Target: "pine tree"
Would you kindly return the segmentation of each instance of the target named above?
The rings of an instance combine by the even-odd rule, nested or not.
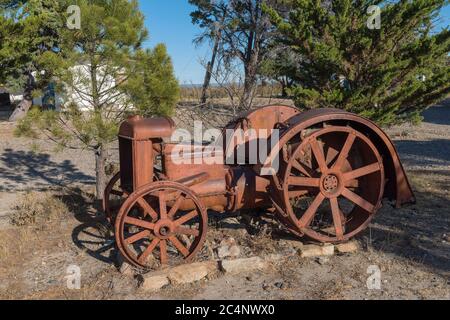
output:
[[[47,69],[52,69],[53,81],[57,83],[59,91],[67,93],[66,103],[61,111],[44,111],[33,108],[19,124],[16,133],[31,137],[42,137],[52,140],[61,148],[81,148],[90,150],[95,154],[96,166],[97,198],[102,199],[106,181],[105,166],[108,154],[108,148],[111,142],[115,141],[120,123],[131,113],[145,115],[170,114],[178,97],[178,84],[173,73],[173,68],[164,45],[159,45],[153,50],[142,50],[142,45],[148,33],[144,26],[144,17],[136,0],[98,0],[94,1],[78,0],[71,3],[79,6],[81,13],[81,29],[70,30],[66,27],[62,32],[61,50],[57,53],[46,54],[42,57]]]
[[[24,92],[24,99],[17,107],[9,120],[14,121],[23,117],[32,105],[33,96],[37,94],[48,85],[48,81],[52,76],[52,69],[46,69],[45,63],[42,59],[48,54],[55,53],[60,50],[60,31],[64,26],[64,17],[61,13],[65,10],[64,1],[58,0],[0,0],[0,12],[8,28],[8,32],[4,36],[0,50],[0,62],[2,66],[1,79],[11,90]]]
[[[450,47],[450,32],[448,28],[441,31],[436,31],[433,24],[441,8],[450,2],[443,0],[386,1],[360,0],[340,0],[326,1],[292,0],[291,9],[287,17],[283,17],[273,8],[266,8],[278,30],[282,35],[281,42],[287,45],[296,53],[299,66],[290,76],[296,81],[296,87],[291,92],[295,97],[296,105],[302,108],[334,107],[358,113],[374,120],[383,126],[405,121],[418,121],[422,110],[448,95],[450,91],[450,68],[446,63]],[[377,9],[381,12],[379,29],[377,23]]]
[[[299,67],[296,54],[289,47],[275,44],[262,62],[259,71],[260,76],[277,81],[281,86],[281,94],[283,98],[287,98],[289,96],[288,92],[294,86],[294,80],[292,77],[297,71]]]

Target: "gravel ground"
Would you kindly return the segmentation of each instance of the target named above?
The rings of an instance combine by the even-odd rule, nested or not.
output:
[[[417,198],[417,204],[396,210],[386,203],[370,228],[357,238],[363,249],[355,254],[331,257],[329,261],[318,263],[317,259],[301,259],[295,256],[267,271],[236,276],[224,276],[187,286],[165,289],[155,294],[149,294],[136,289],[136,281],[119,273],[114,265],[115,252],[111,247],[110,235],[92,236],[97,231],[98,205],[78,189],[91,192],[94,184],[93,157],[89,152],[71,151],[55,153],[50,145],[33,146],[29,141],[13,137],[11,124],[0,121],[0,257],[0,298],[67,298],[76,299],[95,298],[153,299],[180,298],[209,299],[255,298],[268,299],[450,299],[450,182],[450,100],[424,112],[424,122],[419,126],[402,125],[386,129],[395,142]],[[41,192],[51,190],[59,194],[66,194],[68,190],[79,190],[64,197],[70,211],[61,219],[43,226],[14,227],[9,224],[12,208],[20,195],[30,190]],[[258,251],[259,247],[252,248],[250,242],[275,250],[286,245],[285,238],[255,235],[244,229],[240,231],[225,227],[214,231],[213,237],[232,235],[244,246],[249,246],[249,251]],[[83,269],[82,290],[66,290],[65,282],[67,267],[73,263]],[[382,290],[367,290],[367,267],[377,264],[382,272]],[[184,110],[179,112],[177,122],[184,126],[196,117],[194,113]],[[216,126],[232,115],[220,112],[210,113],[211,125]],[[94,238],[99,241],[97,250],[90,250]]]

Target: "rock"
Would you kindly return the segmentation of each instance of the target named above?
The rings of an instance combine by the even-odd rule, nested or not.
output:
[[[134,271],[133,266],[128,263],[119,251],[117,253],[116,259],[118,267],[120,273],[127,276],[134,276]]]
[[[263,256],[263,259],[268,262],[276,264],[284,262],[285,258],[291,255],[273,254],[274,253]]]
[[[170,282],[168,278],[164,273],[158,272],[156,273],[152,273],[141,275],[138,276],[141,289],[147,291],[153,292],[159,290],[165,286],[169,285]]]
[[[183,284],[195,282],[201,280],[217,270],[217,263],[214,261],[208,261],[204,262],[201,262],[189,264],[181,265],[168,270],[167,271],[167,276],[171,283],[176,285],[179,284]]]
[[[236,229],[245,228],[245,225],[241,223],[240,222],[236,217],[229,217],[224,219],[219,222],[219,226],[223,228],[229,228]]]
[[[277,282],[273,285],[279,289],[283,289],[284,287],[284,283],[282,282]]]
[[[331,260],[327,257],[320,257],[316,259],[316,262],[321,265],[323,265],[329,262]]]
[[[240,248],[236,243],[235,239],[231,237],[227,237],[221,241],[218,248],[217,249],[217,255],[219,259],[223,259],[227,257],[230,257],[235,258],[239,256],[241,252]]]
[[[297,249],[301,249],[303,247],[303,243],[301,241],[290,239],[282,239],[284,240],[280,240],[280,244],[284,246],[290,247],[299,250]]]
[[[326,256],[330,256],[334,254],[334,245],[322,245],[324,246],[318,245],[304,245],[299,251],[300,256],[303,258],[309,257]]]
[[[221,270],[227,273],[237,274],[238,273],[247,272],[257,270],[261,270],[267,267],[267,262],[258,257],[254,257],[250,258],[247,258],[231,260],[224,260],[220,262],[220,266]]]
[[[446,242],[450,242],[450,235],[444,234],[443,233],[442,239]]]
[[[342,254],[345,253],[350,253],[358,251],[358,249],[359,247],[357,242],[355,241],[349,241],[351,242],[343,243],[339,244],[335,246],[337,252]]]

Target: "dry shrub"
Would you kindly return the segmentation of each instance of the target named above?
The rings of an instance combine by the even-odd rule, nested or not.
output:
[[[13,208],[14,212],[11,217],[11,225],[20,226],[37,225],[51,221],[61,216],[69,211],[67,207],[60,199],[49,193],[29,192],[21,196]]]

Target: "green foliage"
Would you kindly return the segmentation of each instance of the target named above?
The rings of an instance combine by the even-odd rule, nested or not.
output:
[[[136,60],[135,70],[127,82],[128,90],[132,98],[134,106],[138,109],[141,115],[147,116],[151,115],[170,116],[173,112],[173,107],[179,99],[179,85],[177,80],[174,75],[174,70],[172,64],[171,59],[168,55],[165,45],[159,44],[152,50],[142,50],[137,53]]]
[[[36,78],[33,87],[38,88],[43,88],[48,84],[48,80],[52,77],[52,68],[48,68],[40,63],[42,54],[57,54],[60,49],[60,32],[63,28],[65,19],[61,13],[63,10],[64,1],[54,0],[30,0],[26,1],[8,0],[0,0],[0,12],[3,22],[0,22],[2,29],[0,37],[2,41],[0,45],[0,63],[2,71],[0,73],[0,82],[4,82],[7,86],[13,90],[23,90],[26,86],[31,73],[34,73]]]
[[[53,81],[57,82],[58,89],[66,93],[66,103],[60,112],[39,110],[37,107],[30,111],[27,117],[18,124],[17,133],[25,136],[36,137],[42,132],[47,139],[53,140],[60,147],[76,148],[80,147],[90,149],[97,152],[116,139],[120,123],[131,113],[139,113],[147,116],[171,114],[178,98],[179,89],[170,58],[164,45],[159,45],[152,50],[143,50],[141,46],[148,33],[144,26],[144,17],[139,10],[137,1],[118,0],[114,1],[101,0],[95,1],[80,0],[72,2],[81,8],[81,30],[70,30],[66,28],[61,32],[60,53],[45,52],[39,56],[40,64],[52,69]]]
[[[70,1],[70,5],[78,5],[81,12],[81,30],[61,28],[58,37],[58,50],[43,50],[33,58],[35,65],[49,71],[45,74],[57,85],[57,91],[65,93],[65,103],[60,111],[49,111],[33,108],[17,126],[16,134],[33,138],[41,137],[54,142],[58,148],[81,148],[93,151],[96,157],[97,197],[102,198],[106,180],[104,170],[108,145],[116,139],[120,123],[130,114],[140,113],[146,116],[171,114],[178,98],[179,89],[170,58],[164,45],[159,45],[152,50],[142,50],[142,45],[148,35],[144,22],[144,17],[136,0],[77,0]],[[55,19],[52,11],[40,17],[44,24],[49,24]],[[63,20],[67,17],[65,9],[60,11],[58,17]],[[18,24],[26,18],[20,17]],[[29,34],[38,31],[34,29]]]
[[[320,1],[293,0],[288,15],[284,15],[272,8],[265,8],[281,36],[280,42],[290,47],[296,54],[299,67],[288,72],[288,76],[295,80],[296,86],[292,91],[298,107],[305,108],[334,107],[358,113],[374,120],[383,125],[388,125],[405,121],[418,122],[420,111],[436,102],[450,93],[450,68],[447,63],[450,46],[450,31],[446,29],[439,32],[433,32],[433,21],[440,10],[449,0],[379,1],[362,0],[358,1],[350,0]],[[379,5],[381,9],[381,29],[369,29],[366,24],[370,16],[367,12],[369,5]]]
[[[296,73],[299,65],[296,54],[288,47],[283,46],[278,44],[274,44],[271,49],[269,54],[265,58],[262,62],[259,68],[259,74],[262,76],[271,80],[274,80],[280,83],[282,87],[282,94],[285,98],[288,94],[294,83],[294,78],[293,80],[292,75]]]

